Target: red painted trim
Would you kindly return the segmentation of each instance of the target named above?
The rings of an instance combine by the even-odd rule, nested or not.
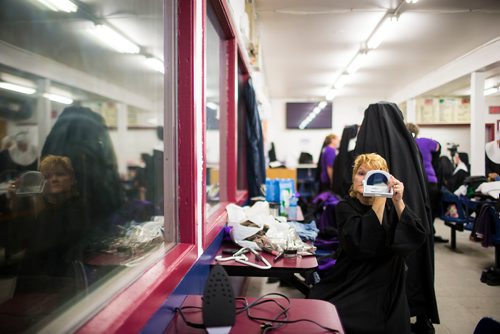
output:
[[[225,202],[219,203],[219,208],[211,214],[207,220],[204,225],[205,226],[203,242],[203,248],[206,249],[214,240],[220,232],[222,228],[226,225],[227,220],[227,216],[226,207],[229,203]]]
[[[195,75],[195,59],[196,1],[178,1],[178,78],[178,153],[179,215],[182,219],[182,224],[178,224],[181,242],[192,244],[196,242],[197,231],[196,226],[198,219],[196,208],[199,182],[197,182],[198,173],[197,160],[198,155],[196,141],[197,136],[195,95],[195,85],[200,84]]]
[[[217,21],[216,23],[224,35],[222,38],[220,54],[220,76],[223,80],[220,80],[220,104],[221,108],[219,125],[220,145],[219,150],[220,154],[219,159],[219,178],[220,196],[221,202],[218,209],[205,219],[203,226],[203,248],[207,247],[213,241],[225,224],[227,220],[227,216],[225,208],[228,203],[235,200],[236,184],[235,176],[236,170],[236,151],[235,144],[236,128],[228,123],[233,121],[234,117],[235,91],[235,52],[234,31],[230,21],[230,17],[224,2],[219,0],[211,0],[210,5]],[[202,203],[205,203],[205,196]],[[204,11],[206,21],[206,12]],[[202,182],[205,184],[206,180]]]
[[[136,281],[122,292],[111,302],[104,307],[101,311],[78,330],[78,334],[95,333],[139,333],[144,326],[174,289],[195,262],[197,258],[196,246],[184,244],[177,244],[166,256],[147,271]]]
[[[237,49],[239,57],[241,70],[242,73],[249,73],[249,69],[252,68],[247,62],[248,57],[242,53],[246,50],[242,45],[243,41],[236,38],[237,27],[230,14],[230,10],[226,1],[218,0],[210,0],[210,4],[211,4],[218,19],[221,24],[221,28],[225,35],[226,39],[235,39],[238,46]]]
[[[248,191],[246,190],[238,190],[236,196],[236,201],[235,199],[236,204],[241,205],[245,203],[248,198]]]
[[[229,13],[229,9],[225,1],[217,0],[210,0],[210,3],[213,9],[221,28],[223,33],[224,33],[225,39],[233,39],[236,37],[234,24],[231,19],[231,17]]]

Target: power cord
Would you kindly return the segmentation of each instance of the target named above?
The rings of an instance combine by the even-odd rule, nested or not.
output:
[[[286,296],[280,293],[268,293],[258,298],[251,303],[249,303],[245,297],[238,297],[234,300],[243,304],[236,307],[236,314],[246,313],[248,318],[256,322],[260,323],[261,333],[266,333],[284,326],[288,324],[303,322],[311,323],[323,329],[333,333],[341,333],[337,329],[326,327],[315,321],[308,319],[302,319],[288,320],[288,311],[290,307],[291,300]],[[268,303],[274,304],[281,310],[272,318],[265,318],[252,315],[251,309],[259,305],[265,304]],[[185,315],[185,311],[196,310],[197,312],[202,310],[202,308],[197,306],[184,306],[176,309],[183,321],[190,327],[204,329],[205,327],[203,323],[194,323],[187,320]],[[276,298],[268,298],[271,297],[280,297],[286,300],[286,305],[281,304]]]

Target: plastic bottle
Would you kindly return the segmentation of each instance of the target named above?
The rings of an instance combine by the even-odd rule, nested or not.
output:
[[[290,198],[288,212],[288,220],[292,221],[296,221],[297,219],[297,207],[298,199],[297,194],[292,194],[292,196]]]

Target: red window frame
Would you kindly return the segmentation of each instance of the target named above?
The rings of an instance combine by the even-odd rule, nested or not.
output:
[[[217,210],[207,217],[204,204],[202,210],[205,224],[203,224],[203,248],[207,247],[212,242],[226,222],[226,206],[230,203],[241,203],[246,197],[246,192],[237,192],[237,109],[238,63],[247,63],[241,57],[241,51],[236,36],[234,25],[229,14],[229,9],[225,1],[219,0],[210,0],[209,4],[213,11],[223,35],[220,56],[220,63],[226,65],[221,67],[221,101],[221,110],[225,110],[220,117],[220,139],[221,144],[220,151],[220,194],[221,202]],[[202,203],[206,203],[206,192],[204,187],[202,194]],[[205,152],[205,133],[202,134],[203,152]],[[202,184],[205,188],[206,181],[204,172]],[[206,7],[203,16],[208,21]],[[244,72],[248,73],[248,67],[244,65]],[[205,117],[202,117],[203,123],[205,129]],[[206,171],[206,164],[202,167]]]
[[[248,76],[249,63],[239,44],[227,5],[223,0],[210,0],[225,36],[222,57],[224,57],[223,75],[225,86],[224,93],[221,97],[227,112],[220,124],[221,137],[224,141],[221,152],[220,178],[224,180],[224,185],[221,189],[222,202],[219,209],[209,217],[205,217],[205,164],[203,167],[202,180],[197,180],[198,172],[198,160],[202,153],[197,151],[196,139],[198,131],[196,119],[196,86],[201,80],[196,77],[195,62],[200,55],[196,53],[196,36],[197,22],[201,20],[203,27],[206,19],[205,0],[179,1],[177,3],[177,73],[183,73],[177,76],[178,157],[177,177],[178,183],[178,221],[179,243],[139,278],[125,289],[79,329],[77,333],[117,332],[138,333],[172,292],[197,260],[198,221],[202,220],[202,246],[205,250],[220,232],[226,221],[225,206],[230,202],[240,203],[246,199],[246,191],[237,191],[237,73],[239,64],[239,73]],[[199,188],[202,184],[202,218],[197,211]],[[202,152],[204,152],[205,138],[203,133],[202,140]],[[203,90],[201,110],[205,111]],[[197,11],[198,6],[202,7],[201,19]]]

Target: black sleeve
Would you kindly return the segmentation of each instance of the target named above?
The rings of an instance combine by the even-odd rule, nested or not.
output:
[[[394,226],[393,231],[394,229],[393,239],[390,246],[393,251],[399,255],[404,256],[408,255],[414,251],[424,243],[426,235],[425,229],[420,219],[410,208],[406,206],[400,217],[398,222]],[[396,212],[393,219],[397,219]]]

